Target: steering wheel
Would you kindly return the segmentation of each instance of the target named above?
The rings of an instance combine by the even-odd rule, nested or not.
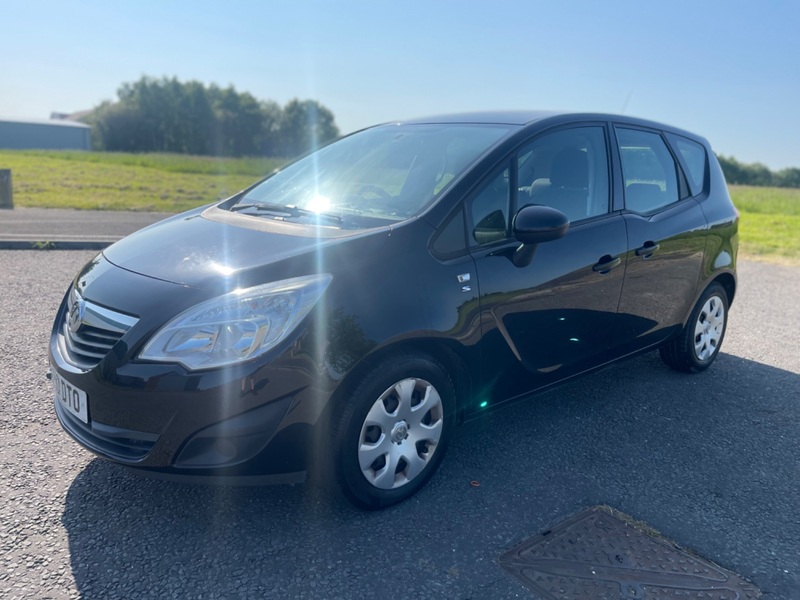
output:
[[[383,200],[391,200],[394,198],[382,188],[376,185],[368,184],[363,186],[359,189],[357,193],[357,197],[362,198],[368,194],[374,194]]]

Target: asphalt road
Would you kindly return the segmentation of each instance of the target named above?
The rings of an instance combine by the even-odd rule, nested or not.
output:
[[[608,504],[646,522],[675,541],[755,582],[769,599],[800,599],[800,269],[747,263],[740,267],[740,285],[722,355],[710,370],[696,377],[672,372],[652,353],[462,426],[441,470],[414,499],[384,512],[366,513],[306,486],[255,488],[213,488],[169,483],[137,477],[82,450],[61,431],[52,412],[45,351],[53,315],[70,279],[92,252],[0,251],[0,436],[0,597],[15,598],[375,598],[531,598],[529,592],[499,568],[496,558],[507,549],[590,505]]]
[[[167,213],[151,212],[128,212],[18,207],[12,210],[0,210],[0,240],[33,240],[38,242],[68,240],[92,241],[97,240],[116,240],[172,215]]]

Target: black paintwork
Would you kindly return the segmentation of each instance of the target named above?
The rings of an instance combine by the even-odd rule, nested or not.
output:
[[[59,351],[57,331],[67,309],[62,302],[51,339],[50,360],[60,375],[88,394],[91,429],[58,411],[63,427],[92,451],[122,463],[169,474],[250,476],[302,472],[314,450],[329,444],[329,419],[347,399],[342,392],[373,360],[403,347],[431,354],[447,367],[457,387],[460,416],[467,417],[672,339],[681,329],[698,297],[711,281],[719,280],[734,298],[738,215],[729,198],[722,173],[707,141],[687,132],[629,117],[543,113],[489,113],[435,118],[417,122],[473,122],[514,124],[518,127],[488,153],[422,214],[396,225],[353,231],[261,219],[224,210],[226,204],[200,208],[156,224],[111,246],[83,269],[73,283],[88,300],[141,319],[96,367],[86,372],[71,365]],[[614,123],[679,134],[703,144],[709,157],[709,173],[702,191],[650,216],[625,211],[618,153],[610,142],[612,209],[608,214],[571,225],[563,236],[537,245],[527,264],[514,264],[520,241],[512,240],[441,255],[432,249],[438,232],[486,175],[537,134],[555,127],[586,122],[604,125],[611,141]],[[248,363],[223,369],[189,372],[180,365],[148,363],[135,358],[158,328],[182,310],[232,289],[321,272],[333,274],[333,281],[310,315],[279,347]],[[109,442],[146,439],[150,445],[143,458]],[[466,272],[472,276],[468,287],[457,278]],[[219,438],[233,443],[234,449],[214,444]]]

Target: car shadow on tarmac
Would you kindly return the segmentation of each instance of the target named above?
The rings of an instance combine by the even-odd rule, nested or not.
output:
[[[653,352],[485,416],[461,427],[439,472],[424,490],[407,502],[382,512],[364,512],[350,506],[339,494],[327,494],[310,485],[239,488],[188,485],[138,477],[100,459],[91,461],[70,485],[62,520],[68,535],[73,577],[83,597],[399,597],[504,598],[528,592],[499,569],[496,557],[515,544],[588,506],[605,503],[644,521],[678,543],[752,580],[770,598],[792,598],[800,589],[800,518],[800,375],[723,353],[710,371],[694,376],[669,371]]]

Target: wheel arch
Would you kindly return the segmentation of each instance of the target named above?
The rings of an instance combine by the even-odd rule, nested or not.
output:
[[[685,372],[698,373],[709,367],[714,361],[724,339],[728,315],[727,309],[723,314],[723,326],[715,344],[709,337],[703,344],[703,348],[712,348],[710,356],[698,355],[696,346],[698,333],[699,317],[706,302],[710,302],[712,295],[711,289],[714,288],[714,294],[720,296],[717,286],[722,288],[725,298],[723,299],[728,308],[735,293],[736,283],[735,275],[730,272],[724,272],[706,281],[705,285],[701,288],[692,308],[684,321],[684,325],[678,332],[659,347],[661,357],[667,365],[676,370]],[[710,334],[710,327],[706,325],[702,336]],[[712,325],[715,330],[717,325]]]
[[[733,271],[726,270],[713,273],[710,277],[704,278],[698,286],[696,292],[689,309],[683,316],[681,326],[675,334],[669,337],[674,338],[682,328],[686,326],[697,303],[702,296],[711,285],[715,283],[721,285],[726,293],[728,302],[728,307],[730,308],[737,289],[737,278]]]
[[[472,394],[474,384],[472,376],[465,360],[454,347],[456,343],[434,338],[417,338],[410,340],[401,340],[381,347],[375,350],[358,362],[344,377],[337,387],[332,404],[336,406],[343,401],[354,387],[365,375],[369,371],[389,356],[397,354],[420,354],[429,356],[441,364],[449,376],[454,387],[458,422],[463,420],[463,413]]]
[[[379,348],[363,359],[345,376],[328,405],[327,415],[331,420],[333,445],[325,444],[323,454],[317,454],[311,468],[314,477],[330,483],[334,473],[344,495],[356,505],[368,509],[378,509],[400,502],[417,492],[437,470],[458,422],[459,406],[459,390],[463,389],[464,378],[457,375],[463,367],[458,355],[444,344],[426,339],[400,342]],[[419,445],[425,438],[414,438],[407,445],[408,430],[422,423],[426,415],[424,411],[403,418],[408,420],[407,429],[398,431],[400,439],[394,439],[395,432],[401,422],[388,423],[380,417],[371,422],[369,414],[381,400],[383,389],[399,380],[421,375],[428,385],[434,384],[442,391],[446,378],[452,382],[453,394],[442,394],[440,406],[443,413],[438,419],[442,422],[432,446],[421,452]],[[364,456],[371,456],[370,461],[377,460],[373,452],[379,445],[365,450],[363,445],[366,425],[376,425],[383,432],[382,439],[407,448],[388,451],[383,449],[384,463],[375,467],[371,462],[363,463]],[[384,466],[389,466],[392,480],[387,488]],[[375,477],[381,471],[382,483],[370,478],[368,471]],[[407,457],[404,452],[416,452],[416,460]],[[383,412],[391,422],[397,418]],[[393,395],[397,393],[393,387],[386,390]],[[397,479],[397,473],[403,473],[406,478]],[[412,402],[410,394],[405,402]]]
[[[729,272],[724,272],[719,274],[707,283],[706,288],[713,283],[720,283],[727,294],[729,307],[732,305],[736,290],[737,283],[734,275]]]

